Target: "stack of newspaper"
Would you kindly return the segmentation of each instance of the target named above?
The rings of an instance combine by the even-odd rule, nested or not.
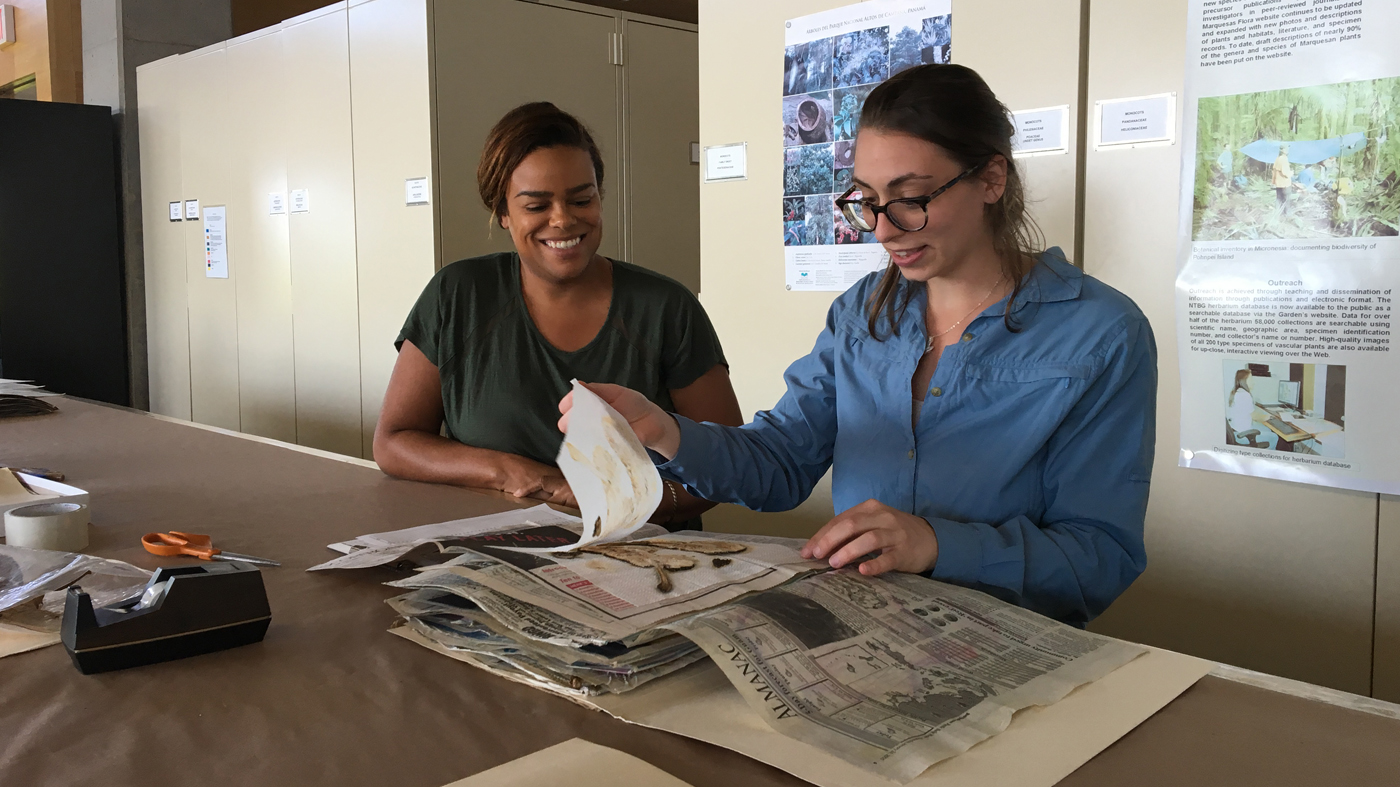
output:
[[[414,572],[388,584],[409,591],[387,601],[400,616],[391,631],[504,677],[567,696],[582,697],[623,692],[706,657],[692,640],[660,626],[748,594],[775,587],[827,566],[801,558],[800,540],[684,531],[672,534],[653,526],[637,530],[629,540],[576,548],[583,524],[577,518],[542,507],[361,538],[347,544],[353,551],[312,570],[390,565]]]

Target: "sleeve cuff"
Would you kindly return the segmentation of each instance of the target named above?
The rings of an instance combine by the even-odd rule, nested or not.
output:
[[[664,478],[678,482],[694,493],[691,483],[697,473],[711,464],[706,459],[714,454],[712,444],[714,440],[712,431],[705,426],[683,416],[673,415],[679,427],[681,436],[677,453],[671,460],[667,461],[660,455],[652,451],[648,451],[658,470]]]
[[[935,517],[925,517],[932,528],[938,541],[938,558],[929,576],[935,579],[965,583],[974,582],[980,579],[982,574],[982,544],[974,526]]]

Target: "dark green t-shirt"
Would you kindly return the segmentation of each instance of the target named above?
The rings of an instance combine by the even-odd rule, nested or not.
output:
[[[408,317],[395,345],[410,340],[439,369],[447,435],[468,445],[522,455],[553,466],[563,437],[557,428],[559,400],[570,391],[570,380],[613,383],[633,388],[667,411],[674,409],[669,390],[686,387],[716,365],[725,363],[719,339],[697,298],[682,285],[666,276],[622,262],[612,261],[613,293],[607,321],[594,339],[580,350],[565,353],[551,345],[537,329],[525,306],[521,292],[518,256],[512,252],[467,259],[443,267],[430,281]]]

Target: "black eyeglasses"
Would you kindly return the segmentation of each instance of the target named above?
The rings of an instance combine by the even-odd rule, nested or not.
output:
[[[890,200],[883,205],[858,197],[851,199],[853,194],[858,194],[859,188],[853,187],[835,201],[847,222],[860,232],[874,232],[879,216],[882,212],[896,228],[906,232],[915,232],[923,229],[928,224],[927,205],[933,200],[967,177],[985,167],[988,162],[982,162],[964,171],[928,195],[917,197]]]

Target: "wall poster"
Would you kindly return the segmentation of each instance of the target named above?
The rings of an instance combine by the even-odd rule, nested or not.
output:
[[[1400,46],[1400,3],[1377,0],[1191,0],[1189,8],[1176,301],[1182,393],[1180,466],[1367,491],[1400,493],[1400,463],[1394,445],[1400,434],[1400,358],[1392,348],[1392,307],[1400,282]]]
[[[855,135],[863,102],[877,84],[907,68],[922,64],[951,62],[951,0],[875,0],[786,21],[782,117],[784,160],[782,201],[786,288],[795,291],[843,291],[870,272],[883,268],[887,256],[872,234],[863,235],[846,224],[833,202],[851,187]]]

